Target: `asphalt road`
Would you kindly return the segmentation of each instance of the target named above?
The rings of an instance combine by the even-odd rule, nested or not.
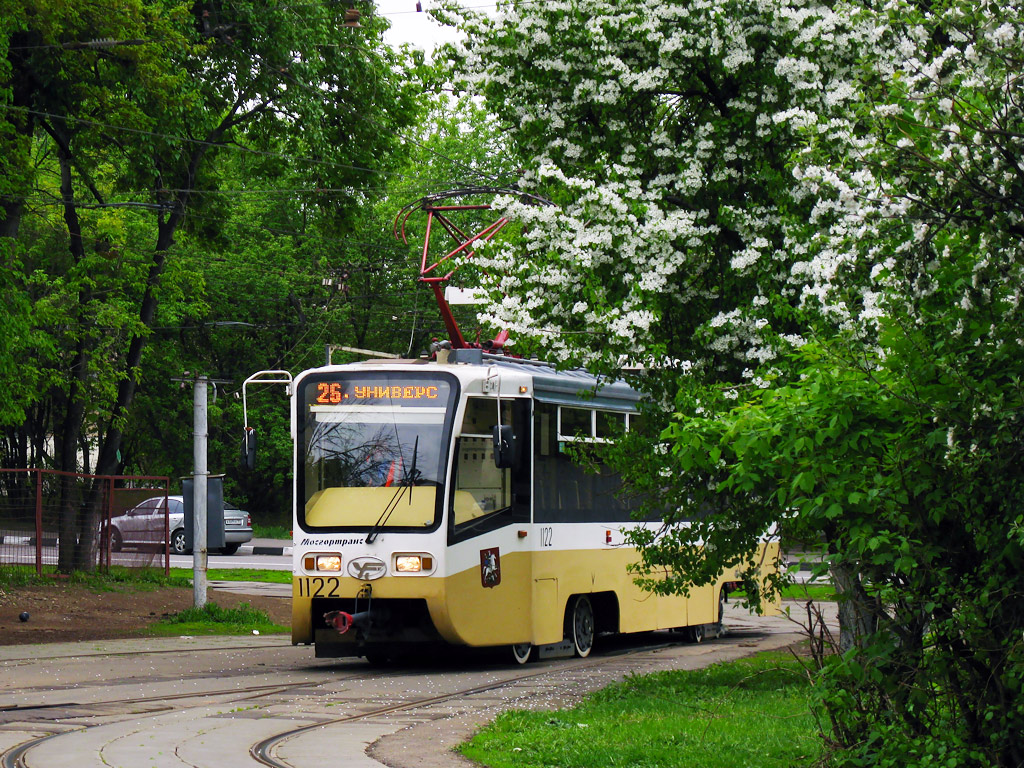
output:
[[[264,539],[255,539],[242,545],[234,555],[208,553],[208,568],[247,568],[261,570],[281,570],[290,571],[292,567],[291,541]],[[17,564],[33,565],[35,561],[35,547],[28,543],[4,541],[0,546],[0,564],[6,565]],[[154,550],[143,552],[127,549],[121,552],[111,553],[111,565],[138,566],[143,559],[146,565],[155,565],[158,558],[162,561],[162,555]],[[172,555],[170,557],[170,566],[174,568],[193,568],[193,555]],[[43,565],[55,565],[57,561],[57,550],[55,545],[48,545],[43,548]]]
[[[292,570],[292,542],[283,540],[254,539],[250,542],[241,545],[238,551],[231,556],[214,553],[208,554],[208,568],[248,568],[260,570]],[[191,568],[193,564],[193,556],[171,555],[171,567]]]

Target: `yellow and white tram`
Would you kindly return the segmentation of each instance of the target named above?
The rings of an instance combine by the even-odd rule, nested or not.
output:
[[[292,644],[314,644],[317,657],[364,656],[375,662],[436,644],[476,647],[509,646],[520,663],[533,656],[589,655],[596,634],[684,627],[694,640],[719,621],[723,586],[736,575],[724,573],[717,584],[693,590],[688,597],[652,595],[636,587],[626,567],[639,556],[623,542],[622,529],[638,525],[617,493],[617,478],[609,472],[587,472],[570,459],[569,443],[608,440],[628,428],[637,411],[639,394],[622,383],[603,383],[583,372],[558,372],[548,365],[488,354],[478,349],[456,349],[443,361],[371,361],[313,369],[298,375],[292,386],[292,421],[295,446]]]

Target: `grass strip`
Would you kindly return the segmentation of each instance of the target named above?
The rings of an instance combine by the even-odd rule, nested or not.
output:
[[[833,602],[837,600],[835,588],[830,584],[795,583],[787,585],[782,591],[782,598],[784,599],[821,602]]]
[[[253,523],[253,534],[254,538],[265,539],[284,540],[289,541],[292,539],[292,530],[288,527],[281,525],[263,525]]]
[[[782,589],[780,597],[784,600],[806,601],[811,600],[817,602],[837,602],[837,594],[834,586],[830,584],[796,583],[786,584]],[[742,601],[747,596],[744,590],[738,590],[729,594],[730,601]]]
[[[793,768],[814,765],[821,755],[819,732],[812,711],[812,689],[798,661],[782,653],[772,653],[692,671],[673,671],[629,678],[593,694],[574,708],[552,712],[509,710],[459,748],[463,755],[490,768],[604,768],[614,766],[653,768],[699,765],[703,768]]]
[[[201,608],[188,608],[151,625],[148,630],[152,634],[158,636],[191,635],[260,634],[266,634],[288,632],[289,628],[274,623],[264,611],[254,608],[249,603],[242,603],[234,608],[224,608],[213,603],[208,603]]]
[[[193,569],[171,568],[169,576],[165,576],[162,568],[133,568],[117,566],[91,572],[78,571],[66,576],[60,576],[52,566],[46,568],[41,576],[37,575],[34,566],[0,566],[0,589],[10,589],[29,586],[42,586],[64,583],[81,585],[96,591],[121,591],[154,589],[166,587],[192,587]],[[245,581],[291,584],[292,572],[235,568],[224,569],[208,569],[207,576],[208,580]]]
[[[207,579],[212,580],[235,581],[251,581],[256,582],[292,584],[292,570],[264,570],[237,568],[219,568],[207,570]],[[179,575],[188,579],[190,586],[194,570],[182,568],[171,568],[171,577]]]

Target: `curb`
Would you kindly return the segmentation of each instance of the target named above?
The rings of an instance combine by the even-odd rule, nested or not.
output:
[[[13,545],[23,545],[34,546],[36,542],[36,538],[34,535],[30,536],[13,536],[4,534],[0,536],[0,544]],[[42,540],[42,546],[47,547],[56,547],[58,544],[58,538],[44,538]]]
[[[288,546],[277,547],[271,546],[251,546],[241,545],[236,554],[257,555],[264,555],[291,556],[294,547]]]

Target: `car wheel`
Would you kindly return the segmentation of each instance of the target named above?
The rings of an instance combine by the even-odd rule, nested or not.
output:
[[[224,546],[221,550],[222,554],[230,556],[235,554],[238,550],[240,545],[237,543],[232,543]]]
[[[592,650],[595,634],[595,625],[593,608],[589,599],[585,594],[576,597],[572,604],[569,631],[570,638],[573,643],[575,655],[582,658],[588,656]]]
[[[116,527],[112,527],[110,533],[110,548],[112,552],[121,552],[123,545],[123,538],[120,532]]]
[[[185,537],[185,532],[183,528],[179,528],[172,532],[171,537],[171,551],[176,554],[181,555],[187,554],[187,551]]]

